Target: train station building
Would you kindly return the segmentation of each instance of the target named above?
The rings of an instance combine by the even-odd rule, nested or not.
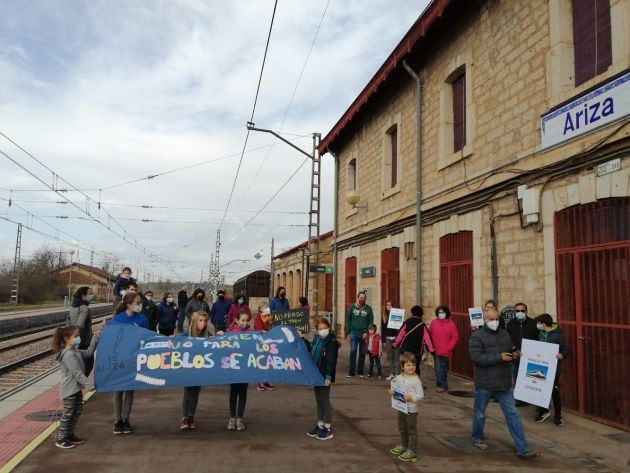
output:
[[[467,352],[469,334],[468,308],[481,306],[486,299],[496,298],[501,307],[521,301],[528,305],[530,315],[550,313],[563,329],[573,355],[564,364],[562,396],[568,410],[628,430],[630,426],[630,307],[627,302],[630,285],[630,2],[619,0],[596,1],[562,0],[516,2],[436,0],[430,4],[319,145],[320,154],[331,153],[336,161],[335,311],[341,313],[355,300],[358,289],[368,291],[368,302],[378,315],[387,299],[404,309],[420,303],[429,317],[437,304],[449,305],[462,338],[451,361],[452,372],[471,378],[474,371]]]

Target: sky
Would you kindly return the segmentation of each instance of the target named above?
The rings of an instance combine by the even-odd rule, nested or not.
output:
[[[205,281],[219,228],[221,232],[221,270],[228,283],[269,264],[273,237],[277,254],[307,240],[311,163],[302,154],[266,133],[251,132],[245,143],[275,1],[131,0],[32,0],[28,2],[1,0],[0,25],[0,262],[14,259],[17,222],[23,222],[22,253],[25,258],[44,245],[67,254],[74,248],[73,260],[89,265],[94,249],[94,264],[130,265],[138,278]],[[258,127],[277,131],[310,154],[314,132],[326,135],[428,4],[428,0],[279,0],[253,120]],[[333,229],[334,170],[332,156],[322,157],[321,233]],[[54,193],[50,188],[78,190]]]

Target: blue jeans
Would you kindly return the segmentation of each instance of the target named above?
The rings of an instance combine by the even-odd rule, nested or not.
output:
[[[523,430],[519,414],[516,408],[512,390],[492,390],[476,389],[475,396],[471,439],[473,443],[485,442],[484,429],[486,416],[485,412],[490,399],[493,396],[499,401],[504,416],[508,430],[516,446],[517,453],[519,454],[532,450],[527,442]]]
[[[436,381],[436,386],[439,388],[448,389],[448,380],[447,380],[449,365],[449,358],[447,357],[435,355],[434,358],[434,365]]]
[[[366,347],[366,343],[364,338],[360,335],[350,334],[349,338],[350,340],[350,350],[349,371],[349,375],[354,376],[355,373],[359,375],[363,375],[364,365],[365,361]],[[358,349],[358,367],[357,364],[357,347]]]

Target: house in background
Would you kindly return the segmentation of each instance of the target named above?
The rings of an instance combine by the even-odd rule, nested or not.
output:
[[[79,287],[88,286],[93,290],[96,301],[105,301],[109,302],[112,298],[112,289],[116,279],[115,276],[108,274],[108,272],[102,269],[78,263],[72,263],[72,264],[59,269],[54,272],[57,281],[69,287],[69,293],[72,295]]]

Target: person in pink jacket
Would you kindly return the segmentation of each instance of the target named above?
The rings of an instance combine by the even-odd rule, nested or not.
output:
[[[434,355],[434,363],[436,382],[436,392],[443,393],[448,390],[448,378],[449,360],[455,347],[459,340],[458,332],[455,323],[450,318],[450,311],[448,307],[444,306],[438,306],[435,310],[436,319],[431,322],[429,329],[435,350]]]

